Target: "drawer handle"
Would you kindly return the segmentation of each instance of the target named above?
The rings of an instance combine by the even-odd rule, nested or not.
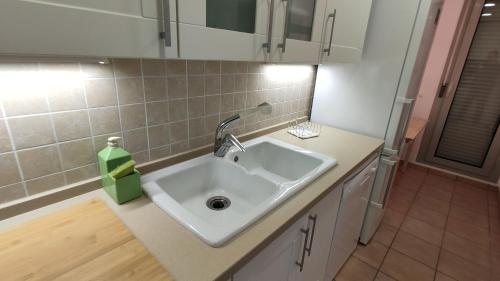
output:
[[[290,10],[289,12],[290,6],[290,1],[292,0],[282,0],[282,2],[286,2],[285,17],[284,22],[284,26],[282,43],[280,43],[276,46],[279,48],[281,48],[282,53],[285,53],[286,49],[286,41],[288,33],[289,17]]]
[[[163,0],[161,1],[162,5],[163,23],[162,30],[159,35],[161,36],[159,37],[165,41],[165,47],[171,47],[171,39],[170,18],[170,8],[169,4],[170,0]]]
[[[315,236],[315,229],[317,220],[317,216],[316,214],[314,215],[310,215],[309,218],[313,223],[311,234],[311,237],[309,243],[309,247],[307,248],[306,249],[308,256],[310,256],[312,251],[313,240]]]
[[[329,18],[332,18],[332,22],[330,35],[328,48],[323,49],[323,52],[326,52],[328,57],[329,55],[330,57],[332,46],[331,48],[333,38],[334,26],[335,26],[336,14],[336,9],[334,9],[334,12],[328,16],[327,20],[327,22]]]
[[[300,261],[296,261],[296,263],[295,264],[299,266],[300,273],[301,272],[303,271],[305,256],[307,249],[307,243],[309,239],[309,228],[305,229],[301,228],[300,230],[304,235],[305,233],[305,239],[303,245],[302,253]]]

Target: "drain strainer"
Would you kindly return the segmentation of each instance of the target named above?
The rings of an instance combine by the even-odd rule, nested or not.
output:
[[[210,198],[209,198],[206,203],[207,207],[213,210],[218,211],[223,210],[227,208],[231,205],[231,200],[230,202],[229,198],[222,196],[215,196]]]

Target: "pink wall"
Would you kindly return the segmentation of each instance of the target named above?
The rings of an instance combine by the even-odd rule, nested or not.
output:
[[[430,114],[435,97],[440,86],[440,82],[445,66],[447,57],[451,47],[454,35],[459,19],[460,14],[465,0],[444,0],[441,16],[435,35],[426,66],[412,116],[424,119],[428,119]],[[410,161],[415,161],[421,142],[422,135],[417,139],[409,156]]]

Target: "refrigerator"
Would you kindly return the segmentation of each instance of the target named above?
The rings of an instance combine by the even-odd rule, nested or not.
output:
[[[368,243],[381,222],[395,176],[404,143],[404,136],[421,80],[441,9],[443,0],[373,0],[362,59],[359,63],[331,63],[319,65],[316,80],[311,116],[311,121],[385,140],[385,144],[379,160],[379,166],[370,197],[360,237],[360,243]]]

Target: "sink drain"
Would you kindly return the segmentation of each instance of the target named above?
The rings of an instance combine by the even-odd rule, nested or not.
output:
[[[229,198],[222,196],[215,196],[210,198],[209,198],[206,203],[207,207],[213,210],[218,211],[223,210],[227,208],[231,205],[231,200],[230,202]]]

